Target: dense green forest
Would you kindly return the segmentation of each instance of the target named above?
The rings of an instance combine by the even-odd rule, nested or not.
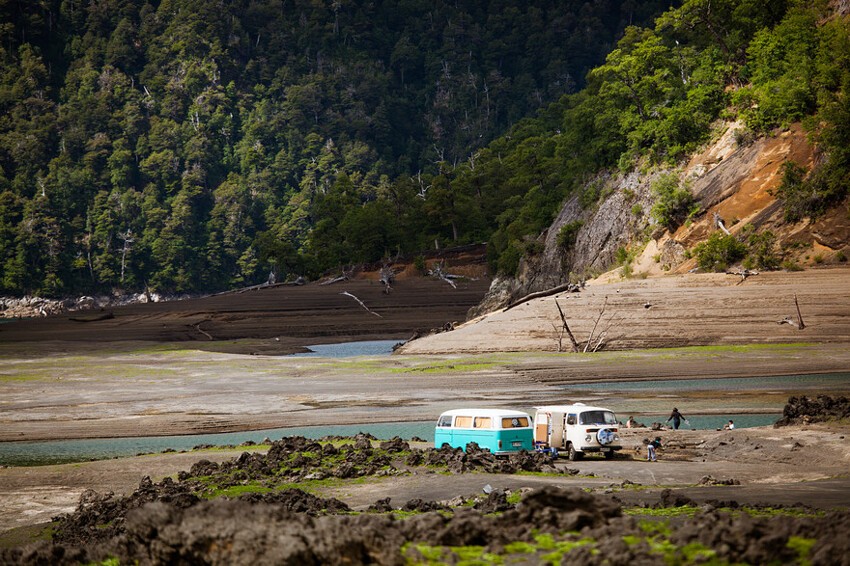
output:
[[[689,0],[682,3],[628,0],[514,2],[240,0],[0,0],[0,292],[54,295],[118,288],[170,291],[206,291],[261,282],[274,270],[279,280],[434,247],[486,241],[494,268],[510,274],[567,195],[579,190],[586,207],[601,197],[588,180],[599,170],[676,161],[708,138],[715,120],[738,114],[756,135],[804,118],[823,153],[816,171],[789,168],[781,190],[791,218],[814,215],[846,193],[850,148],[850,38],[846,21],[831,16],[826,1]]]

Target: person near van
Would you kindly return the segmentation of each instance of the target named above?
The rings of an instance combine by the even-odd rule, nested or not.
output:
[[[643,440],[647,447],[647,461],[653,462],[657,461],[657,448],[661,448],[661,441],[660,437],[656,437],[652,442],[647,439]]]
[[[625,426],[627,427],[625,428],[637,428],[637,423],[634,418],[633,416],[630,416],[627,421]]]
[[[729,420],[728,423],[725,424],[723,428],[725,430],[733,430],[735,427],[733,420]]]
[[[685,418],[679,411],[677,408],[673,408],[671,415],[668,418],[666,422],[672,421],[672,426],[674,430],[678,429],[681,423]]]

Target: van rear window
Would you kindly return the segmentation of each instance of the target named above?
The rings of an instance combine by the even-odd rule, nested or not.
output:
[[[504,417],[501,419],[502,427],[503,429],[512,428],[521,428],[529,426],[529,419],[526,417]]]
[[[491,417],[475,417],[474,422],[474,428],[488,429],[492,428],[492,421]]]

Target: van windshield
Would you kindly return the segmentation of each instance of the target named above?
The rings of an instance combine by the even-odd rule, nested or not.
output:
[[[612,425],[617,423],[614,413],[609,411],[596,410],[598,411],[586,411],[580,414],[580,424],[582,425],[603,424]]]

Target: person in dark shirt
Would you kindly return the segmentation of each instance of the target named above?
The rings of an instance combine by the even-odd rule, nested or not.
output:
[[[674,430],[679,428],[681,423],[685,418],[679,411],[677,408],[673,408],[672,412],[670,416],[666,422],[672,421],[672,426]]]

